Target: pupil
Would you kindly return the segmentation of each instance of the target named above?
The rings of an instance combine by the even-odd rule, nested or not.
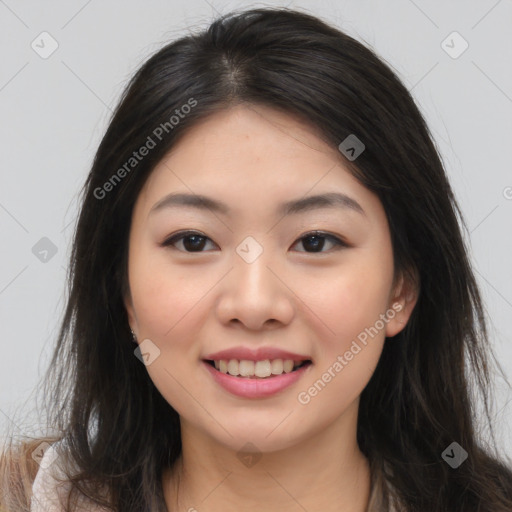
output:
[[[325,242],[325,239],[316,235],[313,235],[306,238],[305,237],[305,241],[310,240],[316,240],[316,243],[313,243],[313,248],[322,249]],[[303,245],[305,246],[308,245],[307,242]]]
[[[196,235],[189,235],[188,237],[184,238],[183,242],[186,249],[202,249],[204,245],[204,237],[203,237]],[[188,241],[192,240],[193,238],[197,243],[199,240],[199,244],[195,243],[189,244]]]

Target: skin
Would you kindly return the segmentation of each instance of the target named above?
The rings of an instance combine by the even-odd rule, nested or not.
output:
[[[129,242],[129,295],[125,301],[130,325],[139,341],[149,339],[161,352],[146,368],[152,381],[181,418],[182,455],[177,464],[163,473],[162,481],[167,507],[173,510],[224,511],[365,511],[370,491],[369,464],[357,446],[356,431],[359,397],[374,371],[386,340],[404,329],[417,299],[416,288],[393,272],[393,254],[387,217],[379,199],[348,172],[343,155],[322,140],[316,130],[294,117],[263,106],[241,105],[214,114],[192,128],[154,169],[135,203]],[[241,345],[249,347],[271,346],[309,356],[314,363],[298,382],[268,399],[246,399],[234,396],[215,383],[200,361],[206,354]],[[349,349],[356,338],[396,304],[403,307],[347,364],[307,405],[298,402],[298,393],[306,391]],[[346,208],[319,209],[295,215],[277,216],[274,211],[281,202],[330,191],[347,194],[363,207],[365,215]],[[170,192],[205,194],[227,204],[233,212],[228,215],[181,206],[150,213],[151,208]],[[248,264],[235,250],[247,236],[252,236],[264,250],[256,260]],[[303,236],[314,230],[324,231],[346,241],[350,247],[338,247],[326,238],[323,247],[316,248]],[[207,237],[198,250],[188,239],[177,240],[172,247],[160,245],[174,233],[191,229]],[[248,468],[236,455],[248,441],[262,457]]]

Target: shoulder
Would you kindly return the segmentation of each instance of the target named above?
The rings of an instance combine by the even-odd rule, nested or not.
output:
[[[32,486],[32,495],[30,508],[30,512],[66,512],[65,504],[69,493],[71,489],[71,484],[66,481],[66,477],[61,465],[62,457],[62,453],[65,448],[63,441],[60,441],[51,445],[47,443],[42,443],[41,449],[41,456],[39,462],[39,468]],[[106,509],[93,504],[85,504],[82,500],[77,511],[102,512],[106,511]]]

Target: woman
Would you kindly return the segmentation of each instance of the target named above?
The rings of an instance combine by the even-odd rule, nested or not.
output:
[[[216,510],[512,511],[512,470],[477,438],[473,415],[473,383],[487,404],[489,344],[481,300],[458,223],[460,213],[425,122],[403,84],[371,50],[315,17],[287,9],[258,9],[221,17],[204,32],[171,42],[143,65],[127,88],[99,148],[87,181],[72,251],[69,302],[45,385],[53,407],[49,422],[58,433],[25,448],[25,456],[39,449],[40,468],[9,458],[4,473],[12,489],[5,506],[28,503],[27,487],[14,483],[33,481],[32,512],[49,509],[54,500],[63,499],[55,510]]]

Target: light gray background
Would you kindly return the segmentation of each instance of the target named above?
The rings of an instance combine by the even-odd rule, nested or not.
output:
[[[0,69],[1,149],[0,225],[3,243],[0,258],[0,323],[2,350],[0,361],[0,432],[9,427],[19,434],[36,432],[37,422],[32,393],[46,366],[57,334],[64,305],[65,274],[72,232],[77,212],[77,196],[114,106],[125,84],[144,59],[168,41],[186,33],[188,28],[205,27],[217,15],[239,7],[284,6],[305,8],[331,22],[358,39],[372,46],[395,70],[414,95],[433,132],[471,233],[472,258],[491,321],[491,339],[508,380],[512,382],[512,174],[511,170],[512,150],[512,2],[508,0],[449,1],[403,0],[302,1],[258,3],[196,0],[152,1],[30,1],[0,0]],[[512,392],[503,378],[497,378],[498,393],[494,410],[499,443],[508,455],[512,455]],[[441,43],[455,30],[468,42],[469,48],[456,59],[449,56]],[[48,237],[59,251],[44,263],[31,250],[42,237]],[[45,30],[58,42],[58,49],[45,60],[31,48],[32,41],[49,49],[49,40],[40,41]],[[447,41],[452,53],[461,49],[462,40],[451,37]]]

